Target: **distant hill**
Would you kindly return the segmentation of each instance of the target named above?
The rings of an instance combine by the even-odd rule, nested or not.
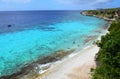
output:
[[[120,20],[120,8],[113,8],[109,9],[105,9],[93,10],[86,10],[82,12],[82,14],[91,16],[95,16],[106,19],[107,20]]]

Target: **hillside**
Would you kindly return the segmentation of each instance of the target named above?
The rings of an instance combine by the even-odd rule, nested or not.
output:
[[[104,36],[102,36],[101,40],[97,42],[97,44],[100,48],[99,52],[96,56],[96,61],[97,67],[94,71],[92,68],[93,74],[93,79],[120,79],[120,24],[119,19],[120,21],[120,16],[119,14],[120,8],[115,8],[117,9],[112,9],[96,10],[84,11],[83,13],[87,15],[100,17],[105,18],[112,20],[112,23],[109,29],[108,28],[109,33],[108,33]]]
[[[112,20],[113,21],[118,20],[116,21],[120,20],[120,8],[114,8],[112,9],[107,9],[93,10],[86,10],[82,12],[82,14],[91,16],[95,16],[101,18],[103,18],[110,21]]]

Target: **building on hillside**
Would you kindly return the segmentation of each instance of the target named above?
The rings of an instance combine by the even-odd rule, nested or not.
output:
[[[120,16],[120,10],[117,11],[118,16]]]
[[[118,17],[120,16],[120,10],[116,11],[115,12],[115,16]]]

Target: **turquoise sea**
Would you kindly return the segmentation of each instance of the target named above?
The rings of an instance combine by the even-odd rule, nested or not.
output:
[[[10,75],[17,72],[18,71],[25,66],[30,64],[38,59],[39,59],[44,56],[53,54],[57,51],[62,50],[68,51],[66,50],[77,49],[75,50],[81,49],[86,46],[90,44],[96,39],[103,33],[106,31],[105,27],[107,23],[107,22],[102,19],[96,18],[97,17],[84,16],[80,14],[80,11],[9,11],[7,12],[0,12],[0,76]]]

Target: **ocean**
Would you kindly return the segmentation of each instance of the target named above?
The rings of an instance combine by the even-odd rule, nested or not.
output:
[[[68,51],[74,49],[76,50],[74,51],[80,50],[85,47],[93,43],[93,41],[97,39],[101,34],[105,32],[105,27],[107,23],[108,22],[104,20],[99,18],[89,16],[85,16],[80,14],[80,11],[1,11],[0,14],[0,77],[3,76],[10,75],[17,72],[21,70],[21,68],[25,67],[25,66],[30,64],[45,56],[48,56],[56,53],[56,51],[60,51],[60,50],[64,51]]]

